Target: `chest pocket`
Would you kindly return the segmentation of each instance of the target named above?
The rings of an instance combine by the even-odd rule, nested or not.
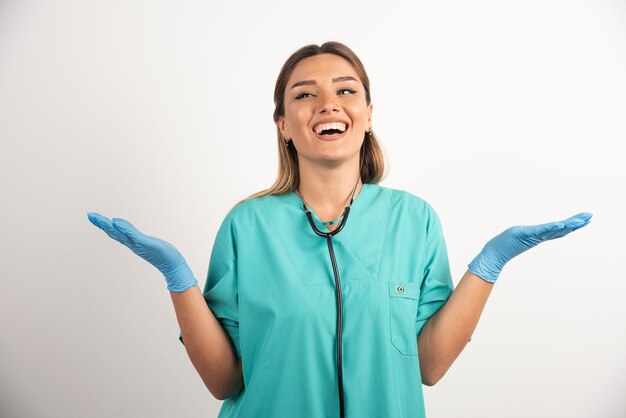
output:
[[[417,356],[417,349],[415,325],[419,295],[419,288],[417,284],[403,281],[388,281],[389,300],[390,322],[390,334],[391,342],[400,353],[404,355]]]

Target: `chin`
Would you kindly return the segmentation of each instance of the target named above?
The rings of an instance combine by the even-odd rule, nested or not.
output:
[[[359,158],[359,150],[354,151],[350,152],[345,152],[345,150],[336,150],[336,152],[329,151],[320,153],[316,156],[316,160],[327,164],[331,164],[335,165],[347,162],[355,158],[358,160]]]

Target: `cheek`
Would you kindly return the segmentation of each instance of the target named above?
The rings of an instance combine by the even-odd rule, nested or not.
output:
[[[300,106],[298,109],[293,109],[290,115],[291,117],[291,121],[292,129],[307,129],[307,125],[310,119],[310,112]]]
[[[352,106],[350,111],[355,124],[363,124],[367,123],[368,114],[367,109],[368,108],[364,107],[361,103]]]

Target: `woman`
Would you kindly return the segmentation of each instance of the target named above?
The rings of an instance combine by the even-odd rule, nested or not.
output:
[[[276,82],[274,119],[277,126],[280,169],[274,186],[239,203],[226,216],[216,236],[203,293],[180,252],[166,242],[143,234],[127,221],[89,213],[89,220],[158,268],[166,278],[188,355],[210,392],[224,402],[219,417],[424,417],[422,384],[433,385],[444,375],[471,337],[495,281],[506,261],[543,241],[561,237],[587,224],[592,216],[584,212],[561,222],[509,228],[488,242],[473,261],[455,289],[452,282],[440,218],[426,201],[410,193],[380,186],[384,168],[382,152],[372,127],[372,106],[367,75],[358,57],[345,45],[331,41],[320,46],[308,45],[295,52],[285,63]]]

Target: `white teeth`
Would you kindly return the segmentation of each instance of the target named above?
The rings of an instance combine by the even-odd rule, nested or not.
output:
[[[315,133],[319,135],[320,134],[325,130],[334,129],[344,132],[346,128],[346,124],[339,122],[332,122],[330,123],[324,123],[319,125],[314,128]]]

